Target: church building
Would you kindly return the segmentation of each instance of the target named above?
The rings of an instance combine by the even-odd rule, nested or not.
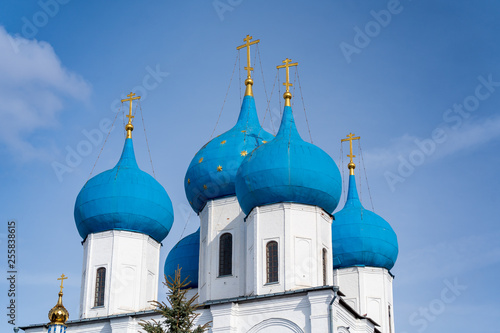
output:
[[[210,332],[293,333],[313,332],[346,333],[394,333],[393,276],[390,271],[398,256],[397,236],[387,221],[362,206],[356,186],[353,140],[360,139],[352,134],[341,140],[350,142],[348,192],[345,204],[338,211],[342,188],[342,178],[336,163],[325,151],[301,138],[295,124],[291,101],[289,69],[298,65],[287,58],[280,66],[286,73],[283,114],[276,137],[265,131],[259,121],[252,89],[254,83],[251,74],[250,47],[258,42],[248,35],[240,49],[245,48],[247,57],[245,92],[237,122],[232,128],[208,142],[195,154],[186,172],[184,187],[187,199],[200,220],[200,229],[179,241],[169,253],[165,263],[160,266],[160,247],[174,223],[172,203],[165,189],[149,174],[139,169],[133,147],[132,102],[139,98],[132,93],[125,99],[130,105],[123,152],[115,167],[91,178],[83,187],[76,200],[74,212],[75,223],[83,242],[83,262],[81,282],[80,311],[71,321],[62,301],[62,282],[57,304],[49,313],[49,322],[21,327],[26,333],[108,333],[129,333],[141,331],[140,321],[160,318],[149,301],[158,299],[158,283],[164,275],[173,276],[177,267],[182,267],[181,274],[189,277],[190,296],[198,293],[199,310],[195,325],[210,322]]]

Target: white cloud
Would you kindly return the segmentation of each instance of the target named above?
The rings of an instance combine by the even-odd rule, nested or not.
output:
[[[431,136],[425,138],[421,138],[406,134],[402,137],[396,138],[386,147],[375,149],[365,154],[366,164],[373,168],[389,170],[394,169],[400,162],[399,156],[408,160],[410,155],[417,150],[425,152],[425,163],[437,160],[487,143],[500,137],[500,116],[490,118],[473,120],[472,118],[465,121],[459,128],[454,129],[442,123],[438,128],[445,132],[445,140],[438,142],[434,142],[434,149],[430,146],[423,148],[419,147],[416,142],[430,142]]]
[[[487,234],[473,235],[453,240],[444,241],[437,244],[418,249],[404,255],[404,260],[399,260],[397,269],[401,278],[399,283],[418,285],[427,280],[450,278],[458,276],[466,272],[485,267],[492,267],[500,263],[500,246],[497,241],[500,235],[499,231],[493,231]]]
[[[80,76],[64,68],[51,45],[45,42],[30,40],[18,36],[14,37],[8,34],[4,28],[0,26],[0,79],[0,118],[4,125],[0,134],[0,143],[6,147],[15,157],[25,160],[47,157],[47,152],[34,146],[28,138],[38,129],[49,128],[57,125],[57,115],[65,107],[64,98],[71,98],[84,101],[88,99],[91,89],[89,84]]]

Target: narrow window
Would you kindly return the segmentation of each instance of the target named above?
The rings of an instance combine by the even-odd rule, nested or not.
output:
[[[232,235],[229,233],[225,233],[220,236],[219,259],[219,276],[232,275]]]
[[[323,285],[327,285],[327,250],[324,248],[323,247],[322,254],[322,258],[323,276]]]
[[[391,305],[388,305],[388,311],[389,327],[389,333],[392,333],[392,325],[391,310]]]
[[[266,261],[267,279],[267,283],[278,282],[278,243],[275,241],[269,241],[266,246]]]
[[[104,306],[104,293],[105,289],[106,269],[102,267],[97,269],[96,276],[95,298],[94,307],[103,306]]]

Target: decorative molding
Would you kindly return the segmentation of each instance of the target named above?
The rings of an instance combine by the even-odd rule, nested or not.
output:
[[[281,318],[271,318],[265,320],[254,326],[247,332],[250,333],[257,333],[266,328],[271,327],[281,327],[288,328],[291,332],[298,333],[304,333],[304,331],[296,324],[289,320]]]

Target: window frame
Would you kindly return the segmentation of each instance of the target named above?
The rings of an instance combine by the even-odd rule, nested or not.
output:
[[[219,238],[219,258],[218,277],[232,276],[233,252],[233,236],[231,232],[226,232],[221,234]]]
[[[97,268],[96,271],[95,277],[96,277],[95,281],[94,300],[94,308],[100,307],[104,307],[105,298],[106,282],[106,267],[102,267]]]
[[[274,284],[279,283],[279,243],[275,240],[271,240],[266,243],[265,249],[266,247],[266,254],[265,258],[266,262],[265,266],[266,272],[266,284]],[[273,245],[274,249],[271,248]],[[273,270],[271,273],[271,269]]]
[[[327,269],[328,265],[328,253],[326,248],[322,248],[322,259],[323,281],[323,285],[326,286],[328,281],[328,273]]]

